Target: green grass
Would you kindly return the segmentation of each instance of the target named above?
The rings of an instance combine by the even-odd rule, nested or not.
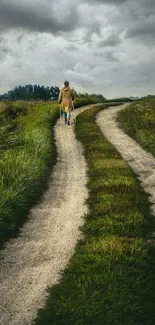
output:
[[[99,102],[99,99],[94,96],[86,96],[88,97],[79,98],[75,98],[74,103],[74,107],[76,108],[87,105],[91,104],[95,104]]]
[[[47,185],[48,178],[52,167],[55,163],[56,159],[56,151],[53,134],[53,130],[52,126],[59,115],[58,105],[45,104],[39,105],[16,103],[10,103],[1,116],[1,143],[0,166],[1,173],[0,186],[0,247],[8,239],[17,235],[19,229],[27,217],[29,209],[37,202]]]
[[[149,211],[148,196],[143,192],[139,182],[114,148],[104,137],[95,122],[95,115],[102,109],[96,107],[77,116],[76,131],[77,137],[81,142],[84,147],[88,168],[88,179],[89,198],[87,201],[90,211],[85,220],[85,224],[83,228],[84,239],[80,241],[73,256],[70,261],[68,268],[62,274],[62,281],[48,291],[49,295],[44,308],[39,311],[34,325],[153,325],[155,321],[155,250],[149,239],[154,228],[154,223]]]
[[[49,176],[56,161],[56,151],[53,130],[53,126],[56,120],[59,116],[59,104],[39,102],[27,102],[19,101],[17,102],[11,102],[1,103],[0,112],[0,198],[0,249],[9,238],[17,236],[20,228],[27,219],[30,208],[38,202],[47,186]],[[89,98],[83,99],[78,98],[75,102],[75,108],[86,104],[94,103],[94,98]]]
[[[139,143],[144,149],[150,152],[155,156],[155,99],[151,99],[149,100],[145,100],[135,103],[128,107],[124,110],[120,112],[119,111],[118,120],[120,124],[120,125],[126,133]]]

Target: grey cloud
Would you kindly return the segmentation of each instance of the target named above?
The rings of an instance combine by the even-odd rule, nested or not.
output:
[[[107,60],[111,62],[117,62],[120,60],[116,57],[115,56],[112,52],[106,52],[108,53],[104,53],[106,54],[104,55]]]
[[[130,0],[89,0],[89,3],[93,3],[94,2],[99,3],[105,5],[103,4],[117,5],[125,3]]]
[[[24,38],[24,35],[22,34],[17,37],[17,42],[20,43],[21,43]]]
[[[72,80],[72,83],[75,83],[81,85],[85,90],[85,87],[93,87],[95,82],[93,78],[90,74],[86,73],[80,73],[73,70],[68,70],[67,69],[66,74],[67,79]]]
[[[1,49],[0,50],[1,52],[5,54],[9,54],[11,51],[12,50],[6,47],[5,47]]]
[[[64,20],[58,20],[55,16],[54,12],[52,10],[52,3],[48,4],[46,1],[44,4],[37,3],[35,7],[33,4],[23,4],[18,0],[18,2],[12,1],[14,2],[3,0],[0,3],[0,25],[3,29],[18,28],[24,28],[31,31],[46,32],[55,34],[61,32],[61,31],[66,32],[72,30],[77,26],[79,21],[78,12],[75,6],[69,6],[69,11],[67,15]]]
[[[155,63],[155,59],[151,59],[153,60],[149,60],[149,62],[145,63],[142,64],[144,65],[138,64],[135,69],[135,74],[138,76],[139,80],[140,83],[149,84],[154,84],[155,80],[155,76],[153,66],[154,68]]]
[[[112,34],[114,35],[111,35],[106,39],[99,42],[98,45],[100,47],[113,47],[119,45],[121,42],[121,40],[119,36]]]
[[[95,20],[93,21],[92,22],[90,26],[87,26],[85,34],[83,38],[83,43],[86,43],[91,44],[92,42],[92,34],[96,34],[99,35],[101,34],[101,26],[99,22]]]
[[[95,92],[105,92],[105,96],[110,97],[129,94],[142,95],[144,91],[150,93],[155,81],[153,69],[154,66],[155,48],[150,46],[155,35],[155,0],[78,0],[73,4],[73,0],[65,0],[64,2],[60,0],[32,0],[0,0],[0,28],[3,28],[4,33],[0,32],[0,67],[2,79],[0,87],[0,93],[21,83],[61,84],[63,80],[67,79],[82,91]],[[142,43],[149,44],[148,48]],[[43,35],[39,33],[47,32]],[[27,30],[32,32],[28,34]],[[106,86],[106,92],[103,90]],[[150,44],[146,42],[150,40]]]
[[[121,20],[123,20],[123,16],[127,19],[127,21],[131,19],[131,20],[135,21],[138,19],[148,18],[153,15],[155,14],[155,1],[153,0],[128,0],[128,1],[126,4],[125,2],[122,8],[121,6]],[[123,12],[123,15],[122,14]]]
[[[118,62],[119,60],[114,54],[112,51],[96,52],[98,51],[94,52],[94,56],[97,57],[104,59],[105,59],[110,62]]]
[[[12,51],[10,51],[12,50],[6,47],[2,48],[0,46],[0,61],[4,60],[7,55],[10,54],[11,54]]]
[[[67,48],[67,50],[72,51],[77,51],[78,50],[76,46],[72,45],[68,45]]]
[[[0,60],[2,61],[7,55],[12,53],[12,49],[6,44],[5,39],[4,37],[0,37]]]
[[[155,1],[153,0],[149,0],[145,1],[147,0],[142,0],[141,5],[140,7],[139,5],[139,10],[143,13],[144,13],[145,16],[148,17],[153,14],[155,14]],[[138,5],[138,0],[137,3]]]
[[[125,38],[129,38],[142,37],[140,36],[144,37],[148,36],[155,37],[155,16],[152,16],[151,19],[147,19],[138,21],[135,25],[127,30],[125,34]]]

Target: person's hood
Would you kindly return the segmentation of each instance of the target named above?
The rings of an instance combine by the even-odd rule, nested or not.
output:
[[[68,91],[66,90],[70,89],[70,86],[66,87],[63,87],[63,90]]]

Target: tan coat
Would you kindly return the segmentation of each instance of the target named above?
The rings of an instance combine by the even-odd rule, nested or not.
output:
[[[72,102],[73,96],[72,91],[70,87],[62,87],[60,90],[59,98],[58,99],[58,103],[61,103],[61,109],[65,112],[70,112],[72,109]]]

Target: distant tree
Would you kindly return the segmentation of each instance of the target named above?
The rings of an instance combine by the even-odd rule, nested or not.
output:
[[[155,95],[147,95],[147,98],[154,98],[155,96]]]
[[[59,87],[55,86],[56,87],[52,86],[50,89],[50,99],[55,100],[57,100],[59,95],[60,91]]]
[[[0,95],[0,100],[8,99],[13,101],[18,100],[38,100],[47,101],[51,100],[53,101],[57,101],[59,96],[60,90],[58,86],[53,86],[49,87],[49,86],[46,87],[42,85],[33,84],[35,85],[28,84],[26,85],[21,85],[17,86],[3,95]],[[105,99],[101,94],[97,95],[95,94],[81,93],[76,92],[74,88],[72,88],[72,90],[74,94],[74,98],[76,98],[80,97],[85,98],[90,96],[97,97],[101,102],[105,100]]]
[[[107,99],[106,98],[102,96],[104,95],[98,94],[92,94],[93,97],[97,97],[101,102],[103,102]]]

